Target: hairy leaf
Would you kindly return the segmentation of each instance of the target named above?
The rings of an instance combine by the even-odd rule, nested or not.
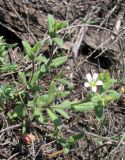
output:
[[[63,46],[63,40],[61,38],[55,37],[56,38],[52,38],[52,39],[56,45],[60,46],[59,47]]]
[[[64,117],[64,118],[69,119],[69,116],[67,112],[62,109],[58,108],[54,108],[54,111],[58,112],[58,113]]]
[[[21,71],[18,72],[19,78],[23,85],[24,84],[26,87],[27,85],[26,77],[24,72],[19,72]]]
[[[40,123],[42,124],[44,120],[42,112],[40,108],[35,108],[33,114],[34,118]]]
[[[55,36],[55,32],[54,34],[55,30],[54,29],[55,19],[52,15],[48,14],[48,31],[50,36],[53,37]]]
[[[63,57],[60,57],[53,59],[51,65],[50,63],[50,67],[52,67],[56,68],[62,65],[67,61],[67,57],[65,56],[61,56]]]
[[[71,107],[76,111],[81,112],[94,110],[94,103],[92,102],[85,102],[87,103],[76,104]]]
[[[49,109],[47,109],[47,112],[49,116],[58,130],[60,130],[62,127],[60,120],[54,112]]]

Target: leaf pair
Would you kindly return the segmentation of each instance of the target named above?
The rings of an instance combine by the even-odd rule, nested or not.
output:
[[[37,55],[40,49],[43,44],[41,41],[37,42],[32,48],[31,45],[26,41],[24,41],[22,42],[25,50],[25,52],[29,59],[32,60],[36,57],[37,57]]]
[[[56,68],[64,64],[67,60],[67,56],[61,56],[63,57],[58,57],[52,60],[51,64],[49,66],[52,68]]]
[[[57,37],[57,31],[66,27],[67,25],[68,27],[68,22],[66,21],[61,22],[63,21],[59,21],[55,20],[55,18],[51,15],[49,13],[48,18],[48,32],[53,42],[60,47],[63,45],[63,40],[61,38]]]
[[[66,27],[67,25],[68,27],[68,22],[67,21],[63,21],[63,22],[55,20],[55,18],[51,15],[49,13],[48,18],[48,32],[51,38],[53,38],[57,37],[57,31]]]

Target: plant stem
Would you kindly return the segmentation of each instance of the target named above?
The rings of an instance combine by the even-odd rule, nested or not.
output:
[[[52,42],[52,44],[51,48],[49,61],[47,63],[47,67],[51,64],[53,57],[54,44],[53,40]]]
[[[31,82],[35,72],[35,62],[33,58],[32,63],[32,75],[30,81]]]

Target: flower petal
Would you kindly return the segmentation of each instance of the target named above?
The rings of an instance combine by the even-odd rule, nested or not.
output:
[[[98,74],[97,73],[93,73],[93,81],[96,81],[98,77]]]
[[[96,85],[103,85],[103,82],[100,80],[99,79],[96,83]]]
[[[95,86],[93,86],[92,89],[93,92],[96,92],[97,91],[97,87]]]
[[[89,83],[90,82],[92,81],[92,78],[91,74],[87,74],[86,77]]]
[[[87,82],[85,82],[84,85],[86,88],[91,86],[90,85],[88,82]]]

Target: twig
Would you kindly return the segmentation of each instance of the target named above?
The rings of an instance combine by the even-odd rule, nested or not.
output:
[[[41,145],[35,156],[36,158],[42,149],[43,154],[44,153],[48,153],[48,151],[46,151],[45,152],[44,147],[54,143],[56,141],[52,141],[46,144]]]
[[[87,30],[87,27],[81,27],[80,31],[79,32],[76,40],[73,47],[72,51],[74,59],[78,56],[78,52],[82,42]]]
[[[101,27],[98,25],[84,24],[80,24],[78,25],[70,26],[62,29],[57,32],[58,33],[60,33],[68,29],[70,29],[80,27],[90,27],[99,28],[103,30],[105,30],[115,35],[116,35],[114,32],[109,29],[105,28],[106,27]]]
[[[105,41],[98,46],[89,56],[87,56],[86,60],[88,60],[100,47],[101,49],[101,45],[102,46],[110,41],[112,38],[111,37]],[[105,49],[105,51],[106,51],[106,50]]]
[[[18,125],[14,125],[1,130],[0,129],[0,133],[10,130],[15,129],[13,128],[17,128],[21,126],[21,124],[16,124]]]
[[[68,30],[79,27],[90,27],[99,28],[103,30],[105,30],[111,33],[116,36],[117,36],[114,32],[109,29],[102,27],[101,27],[97,25],[85,24],[81,24],[77,25],[73,25],[62,29],[57,32],[57,33],[61,33],[67,30]],[[43,42],[44,42],[50,39],[50,36],[48,36],[44,38]]]
[[[26,29],[30,34],[34,40],[36,43],[37,41],[37,39],[36,38],[31,31],[24,21],[18,13],[14,7],[11,1],[10,3],[10,0],[7,0],[7,1],[10,5],[13,10],[18,17],[19,19],[23,24]]]
[[[85,26],[81,27],[76,40],[74,45],[72,51],[74,55],[74,59],[75,58],[78,56],[78,52],[84,37],[85,37],[85,35],[87,31],[88,27],[86,26],[87,27],[83,27]],[[90,21],[92,16],[93,15],[95,11],[95,7],[92,7],[92,8],[87,14],[83,20],[84,21]],[[98,10],[97,8],[96,10],[96,14],[100,9]]]
[[[9,158],[7,159],[9,160],[13,159],[13,158],[19,154],[20,153],[16,153],[14,154]]]
[[[114,154],[117,149],[118,151],[118,147],[119,148],[122,143],[123,145],[123,143],[125,136],[125,132],[123,132],[121,139],[118,144],[116,148],[111,152],[110,151],[110,155]],[[124,143],[124,145],[125,145],[125,144]]]
[[[34,141],[32,139],[32,156],[33,158],[31,159],[35,160],[35,150],[34,145]]]
[[[0,153],[0,157],[5,158],[6,158],[7,160],[8,156],[2,153]]]
[[[120,141],[116,140],[115,140],[110,137],[104,137],[91,132],[89,132],[84,129],[80,130],[82,129],[72,128],[72,130],[82,133],[85,135],[87,135],[99,138],[113,143],[117,143]],[[121,142],[121,144],[125,145],[125,142]]]
[[[121,24],[123,20],[125,14],[124,11],[124,7],[122,7],[120,12],[119,13],[117,17],[117,20],[115,25],[113,29],[113,31],[117,36],[119,33],[121,28]],[[116,38],[114,37],[116,36],[112,35],[112,39]]]
[[[100,149],[108,145],[110,145],[112,144],[108,142],[106,143],[105,143],[97,147],[90,151],[88,152],[93,153],[95,151]]]
[[[120,142],[119,141],[111,139],[110,137],[105,137],[98,135],[97,134],[85,131],[84,133],[87,135],[88,135],[102,139],[108,141],[116,143]],[[125,145],[125,142],[120,143],[123,144]]]
[[[116,9],[119,3],[119,2],[110,10],[109,11],[105,17],[105,19],[101,22],[100,27],[104,25],[103,24],[106,22],[104,21],[108,21],[110,17]],[[99,32],[99,29],[98,30]]]

